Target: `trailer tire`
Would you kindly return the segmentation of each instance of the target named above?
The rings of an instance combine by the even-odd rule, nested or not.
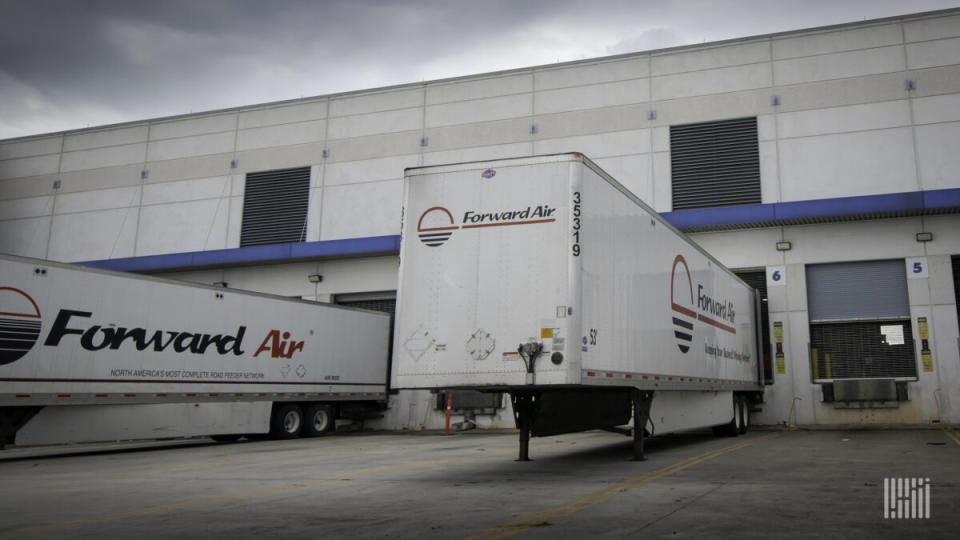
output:
[[[739,434],[746,434],[749,426],[749,406],[745,396],[738,396],[737,403],[737,429]]]
[[[293,439],[299,437],[303,424],[303,413],[299,405],[287,403],[289,404],[275,404],[271,420],[271,429],[270,434],[273,439]]]
[[[336,420],[335,412],[332,406],[323,404],[315,404],[306,408],[304,416],[304,423],[302,433],[303,437],[316,437],[324,435],[329,432],[334,431]]]
[[[716,436],[728,436],[733,437],[739,435],[739,400],[737,396],[734,396],[732,402],[732,415],[731,420],[727,423],[712,427],[713,434]]]

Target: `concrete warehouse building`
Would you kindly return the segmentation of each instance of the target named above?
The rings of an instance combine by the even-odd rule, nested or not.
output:
[[[849,24],[231,109],[0,141],[0,252],[70,262],[318,300],[391,309],[397,285],[402,173],[405,167],[573,151],[583,152],[712,254],[763,291],[767,376],[766,402],[753,422],[811,424],[903,424],[960,423],[960,362],[957,300],[960,264],[960,9]],[[410,430],[443,425],[436,394],[397,392],[379,428]],[[507,398],[477,410],[480,425],[513,426]]]

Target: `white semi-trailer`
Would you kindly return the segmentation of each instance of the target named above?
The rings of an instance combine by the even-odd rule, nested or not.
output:
[[[407,169],[405,177],[401,257],[392,380],[394,388],[472,389],[510,392],[520,436],[520,460],[527,460],[529,438],[598,428],[624,431],[633,414],[635,457],[642,458],[644,432],[658,434],[711,426],[730,435],[747,430],[749,401],[757,399],[762,391],[757,332],[757,293],[583,155],[558,155]]]
[[[0,443],[39,444],[209,435],[228,440],[244,435],[269,433],[278,438],[320,435],[335,428],[337,418],[375,417],[386,401],[390,315],[293,299],[5,255],[0,255]]]

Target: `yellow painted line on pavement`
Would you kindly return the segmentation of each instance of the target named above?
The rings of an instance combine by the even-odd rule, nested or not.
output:
[[[960,436],[957,435],[952,429],[948,428],[944,428],[943,430],[946,435],[959,445],[960,445]]]
[[[496,539],[503,538],[546,523],[551,520],[570,514],[675,473],[720,456],[731,453],[778,436],[779,432],[759,437],[684,460],[666,467],[613,485],[598,491],[582,496],[541,511],[486,530],[468,537],[464,540]]]

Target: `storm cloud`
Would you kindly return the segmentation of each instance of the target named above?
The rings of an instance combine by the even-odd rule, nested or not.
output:
[[[420,0],[396,3],[384,0],[318,1],[296,0],[125,0],[0,0],[0,139],[9,137],[397,84],[724,39],[958,6],[957,0],[871,1],[642,1],[615,0],[584,3],[571,0]]]

